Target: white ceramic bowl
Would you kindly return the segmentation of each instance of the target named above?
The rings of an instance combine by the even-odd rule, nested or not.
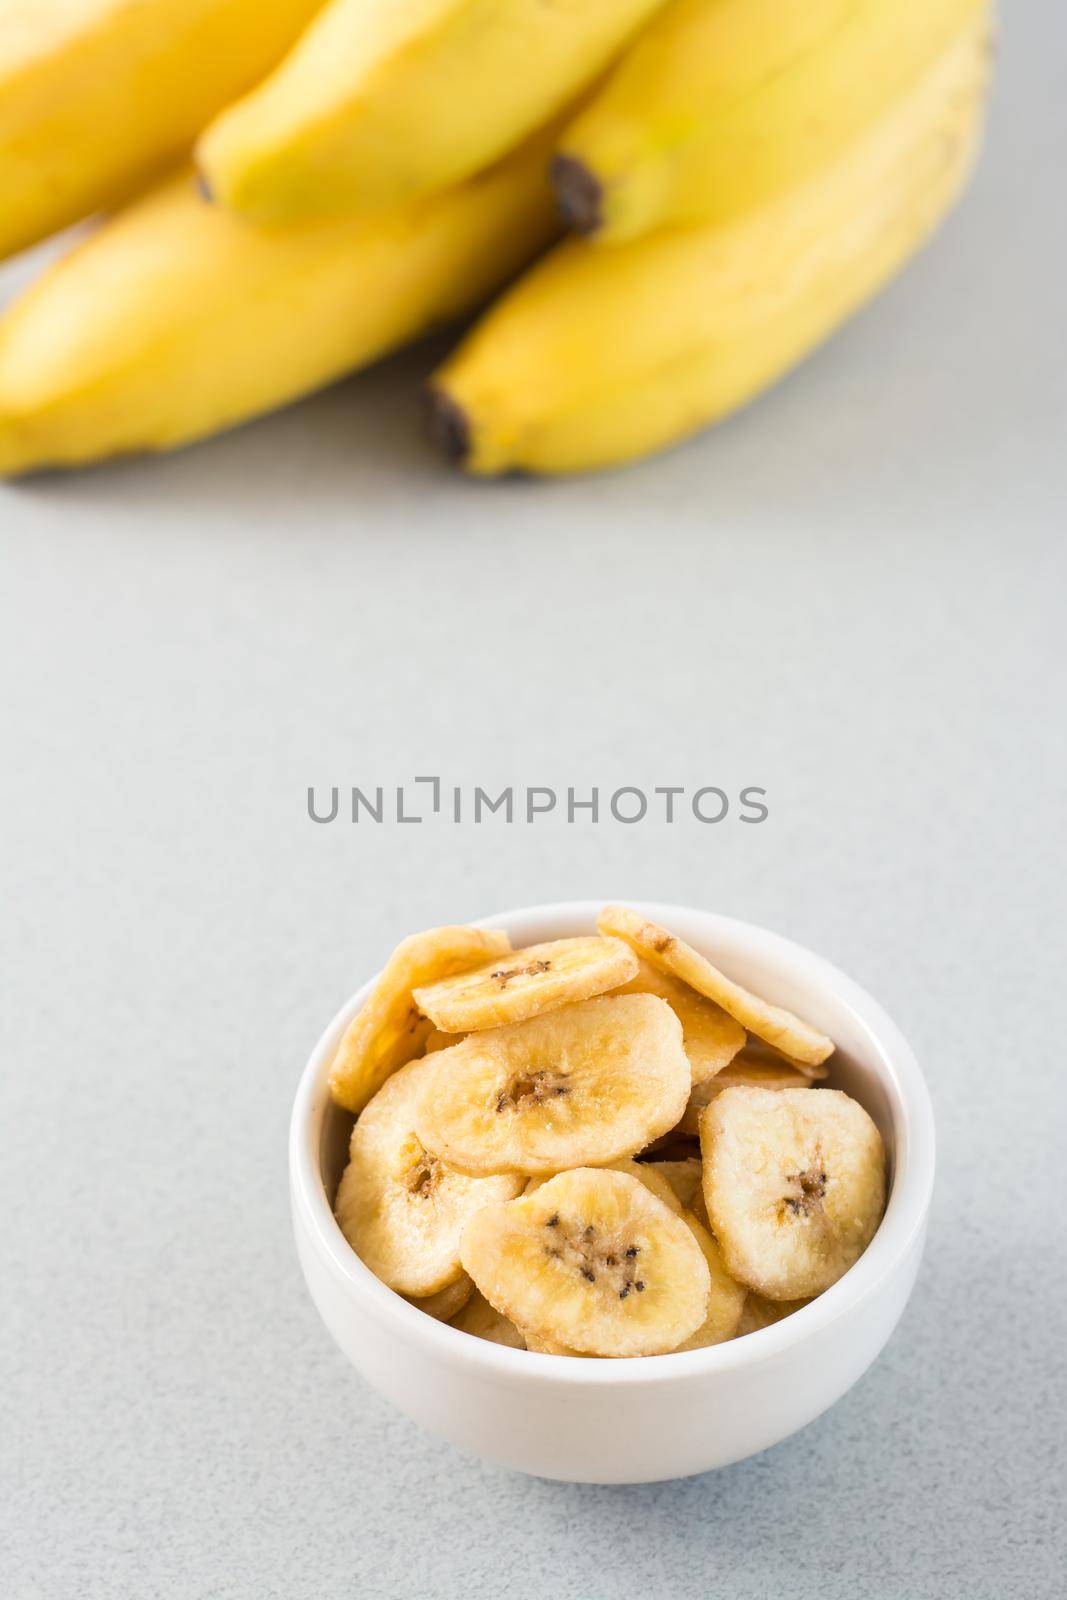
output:
[[[568,1481],[619,1483],[669,1479],[723,1466],[777,1443],[819,1415],[845,1393],[881,1352],[903,1311],[919,1267],[934,1176],[935,1142],[931,1104],[919,1067],[899,1031],[872,998],[831,964],[777,934],[721,916],[692,909],[641,903],[638,909],[668,926],[757,993],[794,1010],[836,1039],[832,1082],[861,1100],[881,1128],[890,1156],[890,1194],[885,1218],[865,1254],[843,1278],[808,1306],[774,1326],[713,1348],[642,1359],[592,1360],[531,1354],[473,1338],[414,1309],[375,1278],[349,1247],[332,1217],[331,1203],[343,1165],[352,1118],[331,1104],[327,1089],[328,1068],[342,1032],[367,995],[371,979],[336,1016],[314,1049],[295,1098],[290,1137],[291,1198],[298,1254],[312,1298],[342,1352],[369,1382],[416,1422],[482,1458],[531,1474]],[[600,902],[543,905],[479,920],[507,930],[515,946],[592,931]]]

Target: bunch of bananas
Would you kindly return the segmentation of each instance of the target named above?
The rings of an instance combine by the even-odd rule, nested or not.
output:
[[[963,186],[977,143],[988,71],[989,0],[326,0],[0,0],[0,256],[12,254],[94,213],[106,217],[9,307],[0,325],[0,474],[177,446],[294,400],[502,293],[430,383],[430,435],[472,473],[577,471],[626,461],[662,447],[722,417],[778,378],[868,298],[915,252]]]

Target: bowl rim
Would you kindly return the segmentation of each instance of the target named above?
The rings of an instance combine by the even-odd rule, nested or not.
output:
[[[375,1277],[345,1240],[327,1200],[319,1163],[320,1126],[329,1104],[327,1075],[340,1035],[365,1000],[379,974],[375,973],[340,1007],[315,1044],[298,1084],[290,1121],[289,1170],[294,1225],[350,1296],[366,1302],[367,1310],[406,1343],[424,1343],[440,1362],[456,1367],[472,1367],[504,1384],[525,1381],[557,1386],[663,1384],[729,1372],[774,1358],[814,1337],[831,1324],[853,1317],[874,1297],[908,1255],[925,1227],[934,1185],[936,1146],[933,1109],[925,1079],[910,1046],[880,1004],[847,974],[806,947],[762,926],[697,907],[632,899],[621,902],[668,926],[672,919],[703,922],[718,942],[771,951],[833,991],[871,1041],[890,1105],[894,1134],[892,1181],[885,1214],[867,1250],[840,1280],[799,1310],[767,1328],[703,1349],[645,1357],[597,1359],[540,1354],[478,1339],[425,1314]],[[594,928],[599,910],[615,900],[574,900],[525,906],[470,919],[470,926],[515,930],[516,925],[582,919]]]

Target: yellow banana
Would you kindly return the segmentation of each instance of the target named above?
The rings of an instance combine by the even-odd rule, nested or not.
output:
[[[820,169],[890,107],[983,9],[986,0],[674,0],[632,46],[593,99],[562,134],[553,174],[561,211],[572,226],[605,242],[628,240],[662,225],[727,220]]]
[[[493,308],[436,377],[431,393],[430,428],[442,447],[474,473],[489,474],[512,468],[558,473],[616,464],[655,451],[721,417],[754,396],[812,349],[877,289],[918,248],[954,198],[968,173],[979,130],[988,51],[985,22],[969,27],[912,90],[842,155],[813,178],[729,224],[668,231],[607,250],[576,240],[556,249]]]
[[[120,452],[167,449],[272,409],[350,372],[435,325],[473,308],[550,240],[557,222],[544,175],[550,133],[464,185],[369,218],[300,224],[271,234],[257,230],[204,201],[191,176],[178,176],[120,214],[42,276],[0,322],[0,474],[17,474],[40,466],[83,463]]]
[[[496,159],[565,106],[581,88],[599,74],[630,35],[664,0],[437,0],[333,0],[275,73],[260,87],[213,122],[200,142],[197,159],[206,184],[220,203],[254,220],[268,223],[387,205],[447,186]]]
[[[200,128],[227,102],[250,87],[280,59],[323,0],[0,0],[0,257],[22,249],[98,209],[110,207],[188,149]]]

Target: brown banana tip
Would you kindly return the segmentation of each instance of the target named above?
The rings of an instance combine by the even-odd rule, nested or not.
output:
[[[603,185],[594,172],[579,158],[559,152],[551,160],[549,175],[559,214],[566,227],[580,234],[594,234],[603,225]]]
[[[201,198],[209,204],[215,204],[215,197],[208,181],[204,174],[198,169],[195,174],[195,185],[197,192]]]
[[[471,424],[468,414],[445,389],[432,384],[427,388],[425,401],[426,431],[431,442],[453,464],[462,465],[468,457],[471,449]]]

